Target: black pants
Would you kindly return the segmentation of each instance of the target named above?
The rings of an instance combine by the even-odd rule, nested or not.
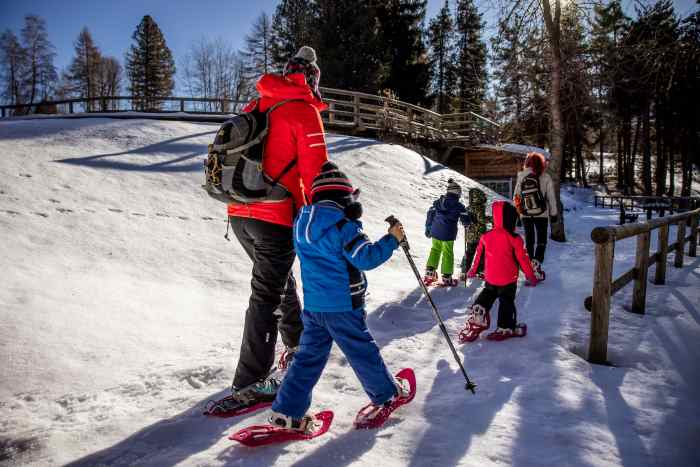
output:
[[[291,270],[295,257],[292,228],[249,218],[231,217],[230,222],[237,239],[253,262],[251,285],[251,294],[245,318],[244,330],[239,359],[233,383],[234,387],[243,387],[265,377],[269,372],[274,362],[278,328],[285,346],[294,347],[298,345],[303,328],[300,303],[296,291],[296,283]]]
[[[546,249],[548,229],[548,218],[544,217],[523,217],[522,221],[525,232],[526,249],[529,257],[543,263]]]
[[[493,305],[496,299],[499,298],[499,303],[497,327],[502,328],[515,329],[517,323],[516,308],[514,303],[517,286],[516,282],[503,286],[495,286],[487,282],[474,303],[480,305],[488,311]]]

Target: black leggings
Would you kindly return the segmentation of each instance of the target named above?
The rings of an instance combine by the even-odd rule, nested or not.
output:
[[[525,232],[526,249],[529,257],[536,260],[541,263],[543,263],[546,249],[548,229],[548,218],[544,217],[523,217],[522,221]]]
[[[497,327],[502,328],[513,329],[517,326],[516,308],[514,304],[517,287],[517,283],[513,283],[503,286],[495,286],[487,282],[474,303],[484,307],[488,312],[497,298],[499,303]]]

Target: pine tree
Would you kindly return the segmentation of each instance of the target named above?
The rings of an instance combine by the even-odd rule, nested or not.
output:
[[[382,65],[381,59],[383,47],[379,41],[376,1],[372,0],[316,0],[318,11],[314,28],[317,32],[315,47],[321,72],[321,82],[327,87],[372,93],[376,93]]]
[[[133,106],[139,110],[159,110],[161,106],[161,98],[168,96],[172,93],[174,86],[175,64],[170,50],[160,29],[151,16],[145,15],[132,36],[135,43],[131,46],[126,56],[126,69],[129,81],[129,90],[133,97]]]
[[[0,37],[0,78],[2,81],[2,97],[9,105],[17,105],[23,103],[22,88],[22,82],[21,78],[25,68],[26,62],[26,53],[15,34],[9,28]]]
[[[430,21],[429,27],[430,61],[433,79],[433,96],[436,101],[436,108],[439,113],[449,113],[451,108],[450,100],[454,96],[455,80],[455,69],[451,61],[454,45],[454,27],[449,7],[448,0],[445,0],[445,4],[436,17]]]
[[[483,29],[482,16],[475,5],[473,0],[457,0],[456,7],[456,30],[457,42],[455,58],[458,80],[457,88],[460,101],[461,112],[474,111],[479,111],[485,93],[487,81],[486,70],[486,47],[481,38]]]
[[[27,69],[23,80],[28,103],[32,104],[37,100],[47,100],[58,77],[53,62],[55,56],[54,47],[48,39],[45,20],[35,15],[27,15],[25,19],[25,24],[21,32],[23,47],[26,52]]]
[[[99,64],[101,60],[101,55],[99,50],[95,44],[88,29],[85,26],[81,31],[74,45],[75,55],[68,70],[67,78],[72,85],[73,92],[80,98],[91,99],[97,97],[98,93],[97,88],[97,76]],[[94,108],[94,101],[88,101],[86,105],[86,110],[91,112]]]
[[[301,46],[314,44],[314,30],[313,25],[316,20],[316,11],[315,4],[310,0],[281,0],[276,9],[272,23],[272,61],[276,70],[280,72],[291,57],[298,51]]]
[[[424,33],[423,29],[427,0],[388,0],[379,4],[378,13],[380,41],[385,54],[382,60],[385,65],[380,81],[380,88],[392,90],[400,100],[415,104],[426,102],[430,84],[430,69],[423,37]]]
[[[98,65],[96,76],[96,81],[97,95],[102,98],[115,96],[119,95],[122,77],[122,68],[118,60],[114,57],[102,57]],[[113,101],[108,101],[103,98],[100,102],[100,110],[104,111],[111,110],[115,110]]]
[[[273,72],[272,37],[272,29],[269,17],[264,11],[256,20],[253,24],[251,31],[245,38],[245,47],[241,54],[244,60],[244,72],[247,80],[251,85],[255,83],[261,75]]]

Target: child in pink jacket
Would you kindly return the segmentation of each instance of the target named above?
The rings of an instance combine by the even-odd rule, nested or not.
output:
[[[537,280],[522,239],[514,230],[518,216],[515,206],[505,201],[496,201],[493,205],[493,229],[481,236],[470,271],[466,277],[475,277],[480,260],[484,255],[485,261],[485,286],[470,309],[465,329],[459,334],[462,342],[470,342],[476,340],[481,332],[489,328],[490,324],[489,311],[497,298],[499,303],[497,329],[486,337],[491,340],[503,340],[512,337],[524,337],[527,329],[525,324],[517,323],[515,301],[519,272],[521,268],[530,285],[536,285]]]

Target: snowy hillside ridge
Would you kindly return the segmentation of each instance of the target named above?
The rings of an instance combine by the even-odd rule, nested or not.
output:
[[[546,258],[547,281],[536,288],[518,287],[518,319],[528,323],[528,337],[499,343],[483,340],[456,347],[478,388],[475,396],[463,390],[465,384],[401,250],[386,264],[368,273],[367,322],[391,371],[413,366],[418,380],[418,395],[381,430],[353,431],[352,420],[367,398],[344,357],[335,348],[315,391],[311,410],[332,409],[336,415],[330,431],[319,439],[250,450],[227,440],[227,436],[249,424],[265,422],[267,411],[232,419],[214,421],[200,415],[206,401],[226,394],[232,378],[250,289],[250,262],[236,241],[226,242],[225,206],[210,199],[202,189],[202,161],[217,124],[105,119],[49,119],[0,123],[0,326],[0,465],[163,465],[312,466],[539,465],[611,466],[699,465],[695,436],[700,432],[697,361],[700,357],[700,258],[688,258],[684,269],[668,267],[667,286],[648,285],[647,315],[627,314],[632,288],[623,289],[612,300],[609,359],[614,366],[592,366],[584,360],[590,316],[583,308],[583,299],[590,294],[593,269],[591,228],[616,222],[617,210],[593,209],[591,191],[568,188],[563,191],[569,243],[549,245]],[[386,231],[385,217],[392,213],[404,222],[417,265],[424,265],[431,241],[423,236],[424,214],[452,176],[466,189],[480,185],[404,148],[367,139],[327,135],[330,155],[362,190],[365,232],[375,240]],[[432,293],[454,341],[466,318],[466,309],[483,284],[473,280],[467,288],[437,289]],[[615,275],[634,265],[634,241],[617,243]],[[463,236],[456,241],[456,260],[461,259]]]

